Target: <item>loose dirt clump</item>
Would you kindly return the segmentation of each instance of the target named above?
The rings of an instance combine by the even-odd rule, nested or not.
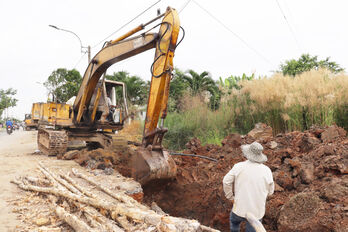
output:
[[[109,149],[104,149],[100,148],[93,150],[84,149],[80,150],[75,150],[69,151],[62,156],[61,159],[69,160],[73,160],[82,166],[92,170],[98,169],[103,170],[105,174],[109,174],[109,175],[113,173],[115,169],[123,175],[126,176],[131,176],[131,169],[129,164],[131,157],[134,152],[134,150],[131,146],[126,149],[120,149],[116,151]]]

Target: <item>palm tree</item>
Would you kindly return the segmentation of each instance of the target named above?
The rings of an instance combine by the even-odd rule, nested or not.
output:
[[[183,80],[186,84],[192,96],[200,95],[202,98],[206,92],[210,92],[210,103],[212,108],[215,109],[218,107],[218,103],[220,98],[220,91],[214,80],[211,77],[209,72],[205,71],[200,74],[199,74],[191,69],[185,73],[178,71],[176,71],[176,75]]]
[[[181,72],[177,72],[177,75],[185,82],[186,82],[188,87],[190,91],[193,96],[200,94],[202,94],[206,91],[207,91],[212,95],[216,92],[217,88],[215,82],[207,71],[205,71],[200,74],[192,70],[189,70],[186,72],[187,74]]]
[[[141,79],[140,77],[136,76],[130,76],[128,72],[124,71],[121,71],[117,72],[112,74],[114,75],[107,75],[106,78],[110,80],[119,81],[125,83],[126,86],[127,96],[131,103],[134,104],[141,105],[145,104],[147,97],[147,93],[148,91],[146,82]],[[121,95],[122,93],[117,91],[117,95]]]

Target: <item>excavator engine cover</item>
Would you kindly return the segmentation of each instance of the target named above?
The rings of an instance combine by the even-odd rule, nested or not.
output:
[[[170,156],[168,152],[161,150],[153,150],[143,147],[139,147],[136,152],[132,159],[132,177],[142,184],[147,183],[152,180],[165,179],[171,179],[175,178],[177,172],[177,168],[175,162]]]

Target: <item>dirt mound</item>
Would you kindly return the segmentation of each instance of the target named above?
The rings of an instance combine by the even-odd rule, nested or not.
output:
[[[222,142],[222,146],[210,145],[202,146],[198,139],[194,139],[188,142],[186,153],[203,155],[220,160],[216,162],[194,157],[174,157],[178,167],[178,174],[176,180],[170,183],[157,183],[144,187],[145,201],[150,204],[153,200],[166,212],[172,215],[196,219],[203,223],[223,231],[229,231],[229,214],[232,204],[224,196],[222,188],[222,179],[234,164],[244,160],[241,154],[240,144],[250,143],[256,140],[264,146],[264,152],[268,157],[267,165],[271,168],[276,184],[275,194],[267,202],[267,208],[263,223],[268,231],[345,231],[344,228],[348,228],[347,212],[348,170],[348,141],[345,130],[336,126],[324,128],[313,128],[304,132],[294,132],[273,136],[255,136],[255,134],[268,135],[271,128],[264,126],[257,128],[257,133],[251,133],[245,136],[234,134],[227,136]],[[264,134],[262,128],[267,130]]]

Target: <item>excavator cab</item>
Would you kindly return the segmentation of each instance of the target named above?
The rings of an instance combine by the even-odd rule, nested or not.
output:
[[[91,102],[95,102],[89,106],[89,109],[92,113],[92,120],[97,124],[111,124],[118,125],[122,126],[124,122],[128,117],[128,109],[125,83],[121,82],[103,79],[98,82],[97,87],[92,97]],[[104,131],[114,131],[111,129],[104,129]]]
[[[110,80],[106,80],[104,81],[106,96],[107,94],[108,104],[110,105],[109,109],[110,111],[109,118],[115,123],[122,123],[128,118],[129,112],[128,114],[128,109],[126,93],[126,88],[124,83]]]
[[[25,120],[30,120],[31,118],[31,114],[25,114]]]

